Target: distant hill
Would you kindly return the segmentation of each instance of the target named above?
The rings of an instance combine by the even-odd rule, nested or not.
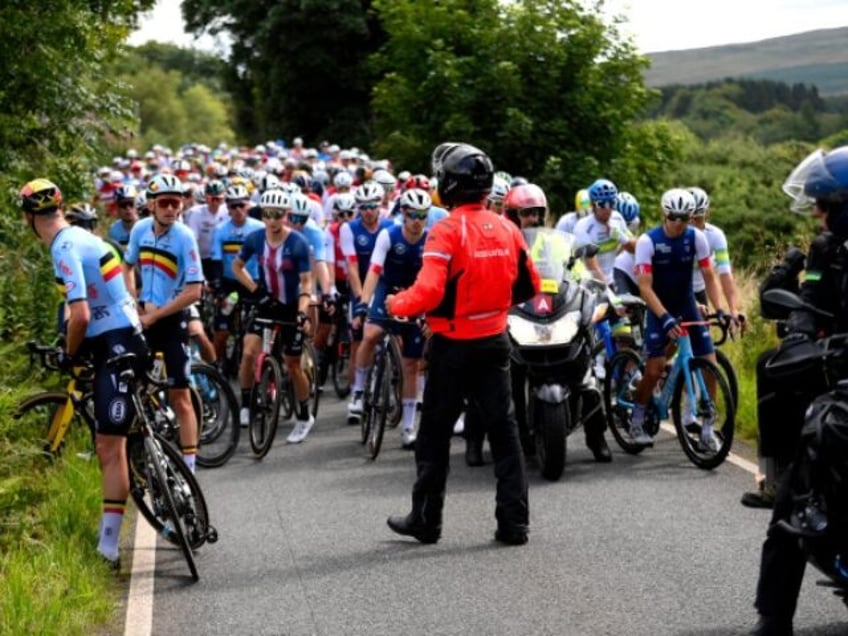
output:
[[[758,78],[789,83],[816,84],[821,96],[848,94],[848,27],[812,31],[749,43],[684,50],[648,53],[652,65],[645,75],[647,86],[658,87],[673,84],[696,84],[732,77]]]

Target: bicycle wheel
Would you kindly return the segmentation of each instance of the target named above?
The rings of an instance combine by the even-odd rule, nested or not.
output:
[[[732,398],[733,398],[734,414],[739,404],[738,395],[738,380],[733,366],[730,360],[724,352],[719,348],[715,348],[715,353],[719,369],[723,372]]]
[[[311,405],[311,415],[317,416],[318,409],[321,392],[319,382],[319,368],[317,352],[311,342],[305,341],[304,343],[302,357],[302,366],[307,378],[309,389],[309,394]]]
[[[194,582],[200,579],[194,560],[192,548],[187,537],[188,532],[177,506],[172,488],[177,486],[173,481],[174,471],[169,474],[167,467],[169,463],[163,449],[164,443],[151,436],[143,436],[147,470],[146,474],[149,492],[157,494],[154,500],[163,524],[161,532],[167,538],[174,536],[174,542],[179,546],[188,565]]]
[[[362,399],[362,403],[363,411],[359,419],[360,424],[361,442],[363,445],[367,443],[369,439],[372,420],[371,414],[373,409],[374,399],[376,388],[375,380],[376,378],[376,369],[383,354],[381,349],[382,345],[379,345],[375,358],[366,378]]]
[[[214,543],[217,539],[217,533],[209,523],[208,511],[204,496],[196,479],[185,463],[179,451],[163,439],[157,438],[168,465],[167,471],[171,478],[173,486],[175,503],[188,532],[187,537],[192,548],[197,549],[207,542]],[[166,519],[155,511],[159,509],[158,497],[160,496],[157,490],[151,491],[148,479],[148,463],[142,434],[136,433],[127,437],[127,454],[131,496],[142,515],[157,532],[161,533]],[[171,543],[175,543],[175,537],[166,537]]]
[[[279,363],[272,357],[266,356],[262,363],[260,379],[253,391],[251,402],[251,415],[249,427],[249,435],[251,447],[257,458],[263,458],[270,449],[276,432],[284,390],[282,372]]]
[[[671,408],[677,435],[684,452],[693,464],[703,469],[712,469],[721,464],[729,453],[733,440],[735,420],[733,403],[731,393],[724,376],[715,364],[703,358],[694,358],[689,361],[688,374],[692,384],[692,394],[687,387],[686,376],[682,373],[676,378]],[[713,440],[705,439],[706,432],[702,429],[706,422],[712,422]],[[716,394],[714,399],[705,388],[714,380]]]
[[[201,467],[219,467],[231,458],[237,447],[240,433],[239,410],[236,397],[229,383],[219,370],[212,366],[204,363],[193,363],[189,380],[193,395],[199,398],[199,416],[198,420],[199,438],[197,461]]]
[[[631,415],[634,405],[634,399],[635,389],[642,374],[643,368],[642,360],[633,350],[623,349],[616,352],[608,362],[604,382],[604,401],[608,426],[615,440],[624,451],[630,454],[638,454],[644,450],[645,446],[635,443],[630,435],[630,427]]]
[[[392,396],[393,382],[391,371],[389,367],[389,356],[384,354],[375,360],[375,367],[372,400],[372,404],[368,414],[370,420],[367,441],[367,448],[370,459],[375,460],[380,450],[389,414]]]
[[[345,399],[350,393],[350,381],[348,375],[350,360],[350,340],[349,336],[343,336],[333,345],[334,351],[332,355],[331,368],[333,383],[336,394],[339,399]]]
[[[403,370],[401,353],[397,338],[392,337],[389,342],[386,368],[390,379],[390,388],[389,399],[387,403],[388,413],[388,425],[392,428],[396,428],[399,424],[402,418],[403,384]]]
[[[12,417],[24,425],[19,428],[27,438],[36,438],[40,451],[50,458],[54,458],[60,455],[69,431],[72,435],[71,427],[74,419],[80,420],[80,416],[75,412],[73,403],[69,401],[69,394],[64,391],[50,391],[37,394],[23,400],[18,406]],[[92,449],[94,431],[86,427],[92,440]],[[70,415],[70,421],[66,420],[69,407],[72,411]],[[80,426],[74,427],[82,430]]]

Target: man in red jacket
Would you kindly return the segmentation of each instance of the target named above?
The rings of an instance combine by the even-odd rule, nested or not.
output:
[[[486,210],[483,204],[492,186],[494,170],[488,155],[468,144],[442,144],[433,152],[433,173],[437,176],[439,198],[452,212],[430,230],[424,249],[422,267],[413,286],[386,300],[389,313],[407,318],[425,314],[432,334],[420,427],[415,449],[417,480],[413,488],[412,511],[405,517],[390,517],[387,524],[394,532],[414,537],[424,544],[439,541],[452,428],[467,397],[481,406],[481,419],[486,423],[497,479],[495,540],[514,546],[527,543],[529,514],[526,470],[511,398],[509,367],[510,342],[506,333],[507,315],[510,307],[539,293],[540,279],[520,231],[511,221]]]

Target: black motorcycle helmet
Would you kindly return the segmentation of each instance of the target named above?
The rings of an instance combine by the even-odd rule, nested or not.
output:
[[[435,175],[438,181],[438,193],[442,204],[450,208],[469,203],[478,203],[491,191],[494,175],[494,167],[489,157],[481,150],[468,144],[460,143],[449,147],[440,154]],[[436,162],[436,153],[434,152],[434,165]]]

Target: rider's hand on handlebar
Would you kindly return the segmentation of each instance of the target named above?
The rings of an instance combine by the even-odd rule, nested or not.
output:
[[[730,317],[730,331],[732,335],[743,335],[747,329],[746,317],[744,313],[740,312]]]
[[[669,338],[675,339],[679,337],[683,333],[676,319],[667,312],[660,317],[661,326]]]
[[[69,355],[66,351],[59,349],[56,354],[56,362],[58,369],[65,373],[71,373],[76,365],[77,367],[79,363],[75,356]]]

